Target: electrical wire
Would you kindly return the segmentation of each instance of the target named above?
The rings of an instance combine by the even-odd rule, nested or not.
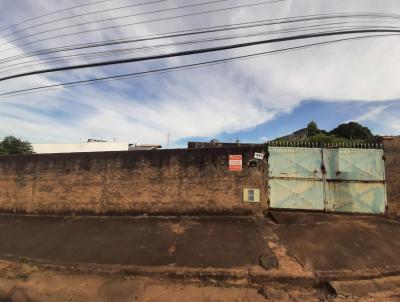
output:
[[[22,25],[22,24],[48,16],[56,14],[62,12],[78,8],[80,8],[93,5],[97,5],[101,3],[113,1],[115,0],[102,0],[100,1],[95,1],[88,3],[75,6],[47,13],[32,17],[11,25],[0,30],[0,33],[7,30],[8,29]]]
[[[248,59],[261,56],[293,51],[313,47],[348,41],[364,39],[394,36],[398,36],[400,34],[384,34],[380,35],[375,35],[363,36],[339,39],[303,45],[262,52],[246,55],[238,56],[216,60],[202,62],[166,68],[157,69],[146,71],[126,74],[106,77],[70,82],[30,88],[0,94],[0,98],[8,97],[30,93],[37,91],[48,91],[69,86],[73,86],[90,84],[109,81],[119,80],[127,78],[148,76],[148,75],[165,73],[180,70],[192,69],[200,67],[220,64],[233,61]]]
[[[135,7],[152,4],[168,1],[166,0],[154,0],[156,1],[145,2],[141,3],[133,4],[105,9],[100,10],[92,12],[88,12],[71,16],[61,18],[44,22],[42,23],[36,24],[29,27],[23,28],[19,30],[11,32],[7,34],[2,36],[4,38],[24,31],[33,29],[41,26],[46,25],[57,22],[80,17],[106,12],[114,11],[127,8]],[[88,24],[93,23],[95,22],[89,22],[91,23],[86,23]],[[16,40],[12,40],[10,42],[14,41]],[[53,29],[51,30],[55,30],[57,29]],[[77,25],[74,26],[78,26],[78,23]],[[67,28],[69,27],[64,27]],[[39,34],[41,33],[36,33]]]
[[[13,71],[21,69],[29,68],[46,64],[60,63],[64,63],[68,61],[84,60],[88,60],[112,56],[118,56],[152,50],[162,49],[170,47],[183,46],[200,43],[214,42],[234,39],[243,38],[248,38],[260,36],[281,34],[286,33],[308,31],[316,29],[320,30],[335,29],[347,29],[345,30],[374,28],[387,29],[399,29],[399,27],[391,27],[385,26],[375,27],[342,25],[347,22],[340,23],[335,22],[333,23],[312,25],[300,27],[296,27],[277,30],[264,31],[248,34],[234,35],[210,38],[185,41],[179,42],[159,44],[148,46],[111,50],[69,55],[44,60],[40,59],[16,63],[4,66],[0,68],[0,74],[4,74]],[[341,27],[337,25],[341,23]],[[332,25],[336,25],[333,28]],[[15,66],[21,66],[19,67],[13,67]]]
[[[76,50],[80,50],[88,48],[95,48],[129,43],[138,42],[148,41],[160,39],[164,39],[182,37],[189,35],[203,34],[216,32],[229,29],[226,29],[227,26],[232,28],[232,30],[237,29],[246,28],[244,27],[230,27],[233,25],[224,25],[222,26],[217,26],[205,27],[196,29],[188,30],[183,30],[170,32],[158,34],[142,36],[137,36],[133,38],[118,39],[101,42],[97,42],[81,44],[74,44],[66,46],[46,49],[30,52],[14,56],[3,58],[0,63],[12,61],[28,57],[35,56],[45,55],[54,53],[61,52]],[[235,24],[247,24],[248,22]],[[250,29],[250,26],[245,27]]]
[[[204,34],[229,30],[245,29],[255,27],[271,25],[280,25],[290,23],[316,21],[320,21],[327,18],[331,19],[338,18],[340,19],[345,18],[345,19],[357,17],[358,18],[392,18],[396,17],[400,18],[400,15],[374,14],[358,14],[318,14],[284,18],[261,20],[256,21],[244,22],[228,25],[224,25],[198,28],[189,30],[183,30],[144,36],[138,36],[133,38],[117,39],[105,41],[80,44],[74,44],[60,47],[38,50],[14,56],[7,57],[0,60],[0,63],[8,62],[19,59],[31,56],[36,56],[59,52],[78,50],[89,48],[93,48],[131,43],[161,39],[183,37],[183,36]]]
[[[205,27],[188,30],[182,30],[158,34],[142,36],[137,36],[133,38],[118,39],[101,42],[97,42],[81,44],[73,44],[68,46],[45,49],[26,53],[1,59],[0,63],[12,61],[32,56],[37,56],[60,52],[76,50],[80,50],[88,48],[93,48],[116,45],[155,40],[162,39],[176,38],[191,35],[197,35],[209,33],[213,33],[228,30],[247,29],[253,27],[275,24],[278,23],[264,23],[256,24],[263,21],[259,21],[245,22],[228,25]]]
[[[336,31],[315,33],[283,37],[249,42],[225,45],[221,46],[198,49],[168,53],[140,57],[136,57],[124,59],[99,62],[51,68],[28,72],[5,76],[0,78],[0,82],[11,79],[41,74],[50,73],[61,71],[73,70],[87,68],[130,63],[161,59],[199,54],[209,53],[241,48],[245,47],[269,44],[274,43],[291,41],[340,35],[358,34],[377,33],[400,33],[400,30],[394,29],[369,29],[365,30]]]
[[[175,16],[159,18],[142,21],[137,22],[118,25],[87,30],[70,33],[58,35],[21,44],[3,50],[1,50],[5,52],[17,48],[24,46],[30,45],[49,40],[59,38],[92,32],[101,31],[105,31],[103,30],[118,28],[136,25],[157,22],[162,21],[171,20],[193,16],[224,11],[232,10],[241,8],[258,6],[277,2],[288,1],[286,0],[269,0],[271,1],[266,1],[250,4],[229,7],[192,13],[184,14]],[[19,38],[12,40],[2,44],[0,44],[0,47],[16,41],[21,39]],[[25,38],[31,37],[40,33],[35,34],[24,37]],[[226,0],[217,0],[220,1],[228,1]]]
[[[59,56],[54,58],[44,59],[38,58],[34,60],[20,62],[2,66],[0,67],[0,71],[9,71],[21,68],[36,66],[40,64],[53,63],[53,62],[64,61],[68,59],[79,59],[95,58],[112,55],[116,55],[129,53],[139,51],[143,51],[173,46],[177,46],[195,43],[211,42],[229,39],[244,38],[265,35],[281,34],[285,33],[311,30],[316,28],[320,30],[323,29],[333,29],[332,25],[336,25],[334,28],[351,29],[360,28],[362,27],[351,26],[347,25],[343,26],[346,22],[335,22],[333,23],[312,25],[273,30],[258,32],[249,34],[233,35],[228,36],[194,40],[179,42],[159,44],[141,47],[129,48],[101,51],[83,53]],[[19,66],[24,65],[23,67],[19,67],[12,69],[6,69],[10,67]],[[39,64],[29,64],[37,62]]]

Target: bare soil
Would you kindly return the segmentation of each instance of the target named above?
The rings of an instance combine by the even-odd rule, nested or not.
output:
[[[36,266],[2,261],[0,265],[0,302],[62,302],[66,301],[83,302],[93,301],[116,302],[126,302],[141,301],[146,302],[169,301],[233,302],[250,302],[267,301],[298,302],[302,301],[319,302],[325,301],[336,302],[370,302],[374,301],[393,302],[400,300],[400,277],[390,277],[374,280],[340,282],[315,286],[297,285],[273,282],[260,284],[242,284],[235,286],[225,284],[210,280],[207,284],[198,282],[166,280],[151,278],[135,278],[129,277],[74,274],[44,270]]]

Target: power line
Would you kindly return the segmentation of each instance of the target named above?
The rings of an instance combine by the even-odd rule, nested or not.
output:
[[[92,32],[101,31],[105,30],[130,26],[149,23],[170,20],[192,16],[211,13],[236,9],[247,7],[251,7],[278,2],[287,1],[287,0],[271,0],[269,1],[265,1],[252,4],[233,6],[226,8],[216,9],[193,13],[184,14],[175,16],[160,18],[153,19],[131,23],[106,27],[99,28],[59,35],[37,40],[31,42],[20,44],[4,50],[2,51],[8,51],[20,47],[35,44],[40,42],[47,41],[52,39],[59,38]],[[14,42],[21,39],[16,39],[0,45],[1,46],[5,45],[11,42]],[[22,38],[32,37],[33,35],[27,36]],[[220,1],[229,1],[227,0],[217,0]]]
[[[252,22],[247,22],[228,25],[205,27],[196,29],[188,30],[183,30],[164,33],[151,35],[142,36],[138,36],[133,38],[127,38],[121,39],[109,40],[102,42],[96,42],[81,44],[74,44],[66,46],[46,49],[24,53],[19,55],[7,57],[0,60],[0,63],[8,62],[28,57],[35,56],[44,55],[53,53],[69,51],[76,50],[81,50],[87,48],[93,48],[123,44],[161,39],[173,38],[199,34],[210,33],[219,31],[224,30],[246,28],[244,27],[237,27],[233,28],[234,25],[247,24],[254,23],[260,21],[254,21]]]
[[[93,48],[137,42],[155,40],[167,38],[172,38],[216,32],[263,26],[296,22],[311,21],[319,21],[324,18],[346,18],[353,17],[353,15],[342,15],[316,14],[318,15],[303,16],[280,19],[272,19],[238,23],[234,24],[199,28],[197,29],[176,31],[148,36],[139,36],[135,38],[131,38],[103,41],[105,42],[97,42],[81,44],[75,44],[61,47],[45,49],[8,57],[0,60],[0,64],[10,62],[28,57],[34,56],[45,55],[60,52],[75,50],[81,50],[87,48]],[[357,17],[369,17],[369,15],[357,15]],[[273,22],[277,20],[283,20],[281,21]],[[346,24],[346,21],[341,22]]]
[[[363,26],[357,26],[343,25],[351,22],[331,22],[333,23],[308,25],[309,26],[291,27],[283,29],[265,31],[246,34],[241,34],[226,36],[219,36],[212,38],[199,39],[179,42],[159,44],[140,47],[119,49],[102,51],[90,52],[79,54],[65,55],[53,58],[43,59],[38,58],[34,60],[27,61],[1,66],[0,71],[2,73],[18,69],[56,62],[61,62],[70,59],[77,59],[96,58],[130,53],[134,52],[150,50],[174,46],[186,45],[196,43],[212,42],[230,39],[245,38],[266,35],[271,35],[295,32],[308,31],[316,29],[320,30],[323,29],[339,29],[339,28],[348,30],[353,29],[370,28]],[[380,28],[399,28],[397,27],[381,26]],[[23,65],[24,66],[10,69],[9,67],[19,66]],[[331,26],[335,24],[335,28]],[[30,63],[37,63],[35,64],[28,64]],[[340,24],[342,26],[336,26]]]
[[[77,8],[80,8],[93,5],[102,3],[106,2],[115,1],[113,0],[102,0],[100,1],[95,1],[88,3],[75,6],[47,13],[32,17],[11,25],[0,30],[0,33],[10,28],[19,26],[20,25],[24,23],[39,19],[40,18],[44,18],[42,17],[53,15],[62,12],[70,10]]]
[[[356,26],[342,25],[346,22],[338,23],[340,22],[333,22],[335,23],[321,24],[276,30],[265,31],[247,34],[226,36],[193,40],[179,42],[159,44],[148,46],[104,51],[100,51],[80,54],[68,55],[45,60],[40,59],[28,61],[7,65],[0,68],[0,74],[8,73],[8,72],[20,69],[29,68],[45,64],[66,62],[68,60],[83,60],[100,58],[110,56],[119,56],[127,54],[170,47],[183,46],[200,43],[213,42],[242,38],[249,38],[258,36],[271,35],[294,32],[308,31],[317,28],[320,30],[335,29],[344,29],[348,30],[357,29],[378,28],[383,29],[399,29],[399,27],[390,27],[386,26],[378,27]],[[337,26],[333,27],[329,25],[336,25],[340,24],[343,26]],[[21,67],[15,67],[13,66],[19,66]]]
[[[375,33],[400,33],[400,30],[380,29],[368,29],[366,30],[360,30],[338,31],[315,33],[269,39],[221,46],[184,51],[148,56],[123,59],[84,64],[75,65],[60,67],[45,69],[17,74],[7,76],[0,78],[0,82],[11,79],[33,75],[62,71],[79,69],[97,67],[138,62],[184,56],[222,51],[227,50],[240,48],[259,45],[267,44],[290,41],[308,39],[341,35]]]
[[[205,27],[189,30],[182,30],[158,34],[142,36],[138,36],[133,38],[129,38],[110,40],[102,42],[96,42],[81,44],[75,44],[61,47],[39,50],[5,58],[0,60],[0,63],[8,62],[27,57],[33,56],[44,55],[59,52],[77,50],[81,50],[87,48],[94,48],[115,45],[154,40],[172,38],[182,37],[190,35],[195,35],[218,32],[228,30],[233,30],[260,26],[278,24],[279,23],[259,23],[264,20],[257,21],[245,22],[228,25]],[[270,19],[269,21],[279,19]]]
[[[25,89],[0,94],[1,98],[31,93],[37,91],[48,91],[68,86],[73,86],[90,84],[100,82],[119,80],[127,78],[147,76],[148,75],[165,73],[180,70],[192,69],[204,66],[216,65],[227,62],[247,59],[267,55],[293,51],[307,48],[315,46],[319,46],[342,42],[354,40],[383,37],[396,36],[400,34],[384,34],[382,35],[375,35],[363,36],[339,39],[314,43],[304,45],[285,48],[269,51],[261,52],[253,54],[238,56],[222,59],[203,62],[171,67],[139,72],[120,75],[99,78],[69,82]]]
[[[74,44],[66,46],[46,49],[30,52],[19,55],[7,57],[0,60],[0,63],[8,62],[22,58],[60,52],[75,50],[79,50],[87,48],[93,48],[137,42],[138,42],[169,38],[174,38],[186,36],[210,33],[228,30],[232,30],[271,25],[280,25],[290,23],[303,22],[325,20],[323,19],[348,18],[399,18],[399,15],[377,14],[363,14],[357,13],[355,14],[318,14],[284,18],[262,20],[256,21],[244,22],[233,24],[199,28],[190,30],[182,30],[147,36],[138,36],[134,38],[128,38],[111,40],[100,42],[94,42],[82,44]]]
[[[86,25],[108,21],[112,21],[121,19],[126,18],[157,13],[171,11],[180,9],[193,7],[224,2],[233,0],[216,0],[207,2],[180,6],[172,8],[162,9],[139,13],[131,14],[126,16],[122,16],[109,18],[93,21],[88,22],[78,23],[71,25],[54,28],[24,36],[8,41],[10,43],[20,40],[46,33],[54,31],[57,31],[69,28]],[[161,2],[160,1],[150,2],[150,3]],[[73,16],[65,19],[73,18],[76,16]],[[0,45],[1,46],[8,43],[4,43]],[[161,1],[166,1],[167,0],[163,0]],[[47,22],[50,23],[52,22]],[[42,23],[45,24],[47,23]]]
[[[158,3],[168,1],[166,0],[155,0],[157,1],[145,2],[136,4],[132,4],[113,8],[104,9],[92,12],[89,12],[71,16],[61,18],[44,22],[42,23],[37,24],[15,31],[9,33],[5,35],[3,35],[3,38],[28,30],[39,27],[43,25],[47,25],[53,23],[66,20],[84,16],[105,12],[118,10],[126,8],[136,7],[146,5]],[[36,35],[46,32],[46,31],[42,32],[40,32],[33,35]],[[66,26],[68,27],[63,27],[60,29],[71,27],[73,26]],[[87,24],[94,23],[96,22],[88,22],[90,23],[85,23]],[[53,29],[49,31],[57,30],[58,29]],[[11,40],[10,42],[17,41],[15,40]],[[26,37],[21,37],[21,39],[25,38]],[[78,26],[79,24],[75,25],[74,26]],[[30,36],[25,36],[28,37]]]

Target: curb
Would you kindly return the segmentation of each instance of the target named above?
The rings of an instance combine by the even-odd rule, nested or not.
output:
[[[246,285],[258,285],[272,282],[303,286],[312,286],[335,281],[345,281],[368,280],[396,276],[400,276],[400,267],[379,269],[370,269],[354,271],[347,270],[333,271],[317,271],[299,275],[291,275],[287,272],[281,272],[278,270],[265,270],[259,266],[240,267],[232,268],[205,268],[162,266],[151,267],[147,266],[118,265],[110,264],[76,263],[64,264],[66,263],[49,263],[43,260],[24,257],[19,257],[11,255],[0,254],[1,259],[12,263],[34,265],[44,269],[62,273],[81,274],[89,274],[105,276],[140,277],[156,278],[209,284]]]
[[[19,257],[11,255],[0,254],[0,258],[11,263],[34,265],[42,269],[63,273],[80,274],[90,274],[106,276],[137,277],[144,277],[186,281],[205,283],[223,283],[229,285],[238,285],[242,284],[251,285],[255,285],[267,282],[282,282],[297,285],[313,285],[317,283],[317,278],[313,275],[304,276],[288,275],[275,270],[268,271],[258,266],[254,266],[230,268],[213,268],[211,267],[205,268],[163,266],[150,267],[146,266],[118,265],[83,263],[72,263],[68,264],[62,263],[49,263],[43,260],[24,257]]]

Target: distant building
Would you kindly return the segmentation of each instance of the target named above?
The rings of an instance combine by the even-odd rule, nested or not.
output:
[[[79,143],[73,143],[44,144],[32,144],[34,152],[38,154],[61,153],[93,152],[120,151],[134,151],[153,150],[162,148],[162,145],[150,144],[132,144],[125,142],[120,142],[116,141],[112,142],[108,142],[103,140],[89,139],[85,142]]]
[[[129,143],[123,142],[109,142],[98,140],[90,139],[86,142],[80,143],[68,143],[62,144],[64,143],[52,144],[32,144],[34,152],[38,154],[61,153],[91,152],[114,151],[128,151]]]
[[[137,151],[152,150],[161,149],[162,147],[161,145],[143,144],[129,144],[129,151]]]

